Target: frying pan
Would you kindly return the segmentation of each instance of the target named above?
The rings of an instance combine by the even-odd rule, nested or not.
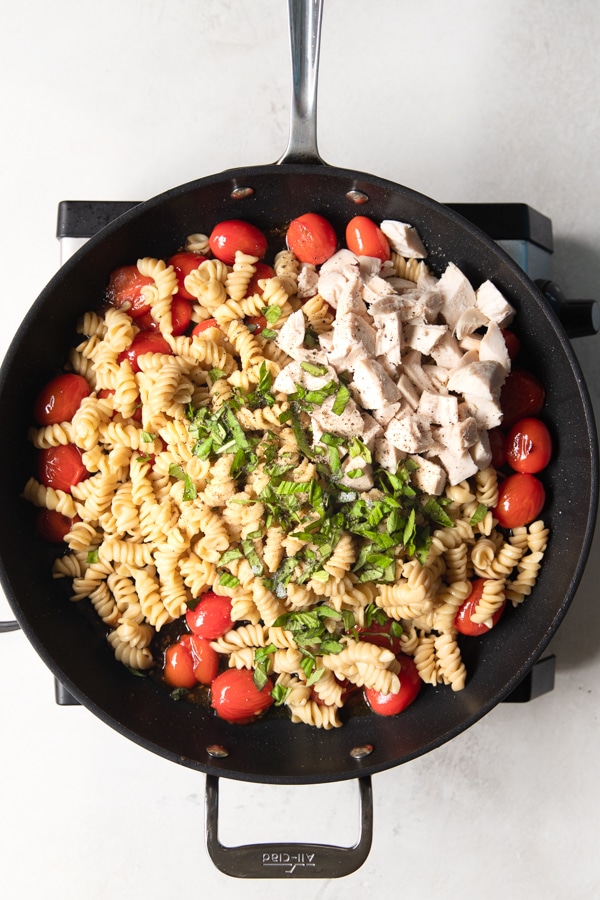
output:
[[[470,727],[513,691],[537,661],[565,615],[581,579],[593,535],[598,495],[598,451],[591,404],[578,362],[559,319],[536,286],[490,238],[451,209],[405,187],[373,176],[324,164],[318,153],[316,139],[316,97],[321,5],[317,0],[289,0],[293,69],[293,88],[290,142],[277,164],[231,170],[179,186],[133,208],[98,233],[62,267],[32,306],[10,346],[0,372],[0,411],[11,432],[0,444],[0,499],[5,523],[0,536],[0,579],[20,627],[66,691],[111,727],[151,751],[207,775],[207,833],[210,853],[217,866],[231,875],[331,877],[355,871],[369,852],[372,824],[370,776],[427,753]],[[545,385],[547,419],[554,435],[555,454],[544,476],[549,498],[543,516],[552,531],[548,550],[533,596],[481,639],[467,639],[462,648],[469,676],[465,690],[455,693],[445,686],[425,688],[416,702],[398,717],[379,717],[357,707],[341,729],[329,731],[294,725],[286,717],[268,717],[245,728],[228,724],[203,708],[175,701],[152,679],[135,678],[114,660],[113,651],[83,610],[68,602],[65,586],[49,577],[55,551],[34,536],[34,510],[19,496],[34,466],[34,451],[26,439],[34,399],[41,385],[58,372],[72,339],[75,320],[100,301],[111,270],[145,256],[165,257],[183,245],[186,236],[229,218],[246,218],[274,237],[287,221],[309,210],[321,213],[343,234],[346,222],[359,211],[375,220],[398,219],[415,225],[429,250],[428,264],[439,275],[452,260],[476,286],[490,278],[516,308],[523,355]],[[305,784],[358,778],[361,800],[361,835],[355,847],[278,845],[224,848],[217,836],[218,780],[221,776],[251,782]]]

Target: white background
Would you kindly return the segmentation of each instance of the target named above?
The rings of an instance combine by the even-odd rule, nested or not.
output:
[[[0,659],[0,873],[7,895],[52,900],[218,896],[225,898],[320,898],[400,895],[408,900],[600,898],[598,722],[598,541],[579,591],[550,648],[557,656],[556,690],[528,705],[501,705],[465,734],[425,757],[375,777],[375,831],[372,852],[362,869],[342,881],[240,882],[218,873],[206,855],[203,828],[204,777],[139,749],[81,708],[56,707],[51,676],[20,632],[3,635]],[[287,143],[290,80],[285,0],[53,0],[21,0],[3,8],[0,50],[2,313],[2,354],[25,311],[57,268],[56,206],[63,199],[144,199],[178,184],[231,167],[273,162]],[[524,201],[553,219],[555,240],[553,275],[569,297],[600,297],[600,53],[600,5],[594,0],[370,0],[327,0],[323,24],[319,104],[319,149],[327,162],[389,178],[447,202]],[[273,789],[231,782],[222,784],[224,837],[248,841],[289,838],[348,844],[356,837],[357,795],[356,784]],[[599,382],[597,337],[575,342],[597,410]]]

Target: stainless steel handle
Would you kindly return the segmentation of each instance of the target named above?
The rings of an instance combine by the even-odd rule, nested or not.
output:
[[[365,861],[371,848],[373,824],[373,804],[371,780],[369,776],[359,777],[361,831],[357,843],[351,847],[314,844],[281,843],[245,845],[232,847],[221,844],[218,839],[218,813],[219,793],[217,776],[206,775],[206,826],[207,848],[213,863],[224,874],[241,878],[273,878],[282,879],[315,878],[325,879],[345,876],[357,870]]]
[[[278,164],[293,163],[324,164],[317,147],[317,94],[321,28],[323,5],[323,0],[288,0],[292,71],[292,93],[290,115],[290,129],[288,145]]]

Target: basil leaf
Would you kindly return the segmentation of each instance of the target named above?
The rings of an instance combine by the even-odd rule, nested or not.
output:
[[[307,362],[301,362],[301,368],[309,374],[316,377],[321,377],[327,374],[328,370],[328,367],[324,365]]]
[[[352,398],[348,388],[344,383],[340,383],[332,409],[333,413],[340,416],[344,411],[348,402]]]

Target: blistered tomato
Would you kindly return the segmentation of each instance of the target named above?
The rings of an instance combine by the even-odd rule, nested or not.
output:
[[[320,265],[332,256],[337,248],[337,237],[334,229],[330,222],[322,216],[316,213],[306,213],[291,221],[286,236],[288,247],[301,262]]]
[[[125,307],[130,317],[134,319],[150,311],[150,305],[143,296],[142,287],[153,284],[154,280],[148,276],[143,276],[139,271],[136,265],[129,265],[117,268],[111,274],[107,291],[107,299],[114,306],[118,308]]]
[[[200,266],[202,262],[206,261],[207,257],[188,251],[182,251],[172,256],[167,260],[167,264],[173,266],[178,282],[178,290],[176,296],[191,301],[195,299],[193,295],[186,290],[184,283],[185,279],[189,274]]]
[[[255,684],[252,671],[245,669],[229,669],[216,677],[211,686],[211,704],[220,717],[232,723],[241,724],[248,724],[272,705],[274,701],[271,694],[272,685],[268,678],[264,687],[260,691]]]
[[[73,521],[55,510],[41,508],[37,515],[35,524],[36,530],[41,537],[48,542],[53,543],[62,544],[65,536],[67,535],[71,528]]]
[[[83,463],[81,450],[75,444],[67,444],[40,450],[38,458],[38,473],[39,481],[47,487],[69,493],[72,487],[88,477],[89,473]]]
[[[90,394],[90,387],[87,381],[83,376],[72,373],[66,373],[55,377],[45,384],[36,399],[34,405],[34,416],[39,425],[44,426],[70,421],[79,407],[82,400]]]
[[[172,335],[176,336],[183,335],[190,324],[192,315],[192,303],[188,300],[178,295],[174,295],[171,302]],[[158,331],[160,326],[158,322],[153,319],[151,312],[149,312],[136,319],[136,325],[144,331]]]
[[[390,247],[387,237],[375,222],[364,216],[356,216],[351,219],[346,228],[346,242],[348,249],[357,255],[377,258],[383,262],[391,259]]]
[[[539,419],[534,417],[527,417],[516,422],[509,431],[506,438],[506,456],[508,464],[517,472],[534,474],[543,470],[549,464],[552,454],[552,439],[546,424]]]
[[[151,331],[140,331],[134,337],[132,342],[128,348],[122,351],[118,358],[119,362],[125,359],[129,360],[132,369],[134,373],[139,372],[138,357],[147,353],[158,353],[162,354],[173,355],[171,348],[164,338],[160,333]]]
[[[500,484],[498,502],[493,512],[501,527],[509,529],[520,527],[531,523],[538,517],[545,503],[545,491],[541,481],[532,474],[524,473],[516,473],[509,476]]]
[[[201,595],[200,600],[193,609],[188,609],[186,613],[186,619],[188,626],[193,633],[201,637],[213,640],[221,637],[224,633],[232,628],[233,622],[231,616],[231,598],[217,594],[212,591],[208,591]]]
[[[541,411],[545,400],[545,389],[537,377],[527,370],[521,369],[513,369],[508,376],[502,387],[500,397],[500,404],[503,415],[502,428],[509,428],[517,421],[525,416],[536,415]]]
[[[458,632],[464,635],[471,636],[478,636],[486,633],[490,630],[490,626],[484,622],[480,623],[472,621],[472,617],[481,598],[486,579],[480,578],[473,581],[471,593],[461,605],[458,610],[455,619],[455,626]],[[492,616],[492,627],[499,621],[506,607],[506,599]]]
[[[237,250],[260,259],[265,255],[268,245],[266,236],[255,226],[248,222],[241,220],[227,220],[217,224],[209,237],[209,245],[212,252],[215,257],[228,265],[232,265],[235,260],[235,254]]]
[[[365,688],[365,699],[372,710],[379,715],[389,716],[398,714],[408,707],[416,698],[421,688],[421,680],[414,662],[412,658],[400,653],[397,657],[401,667],[399,672],[400,688],[398,694],[384,694],[371,688]]]

